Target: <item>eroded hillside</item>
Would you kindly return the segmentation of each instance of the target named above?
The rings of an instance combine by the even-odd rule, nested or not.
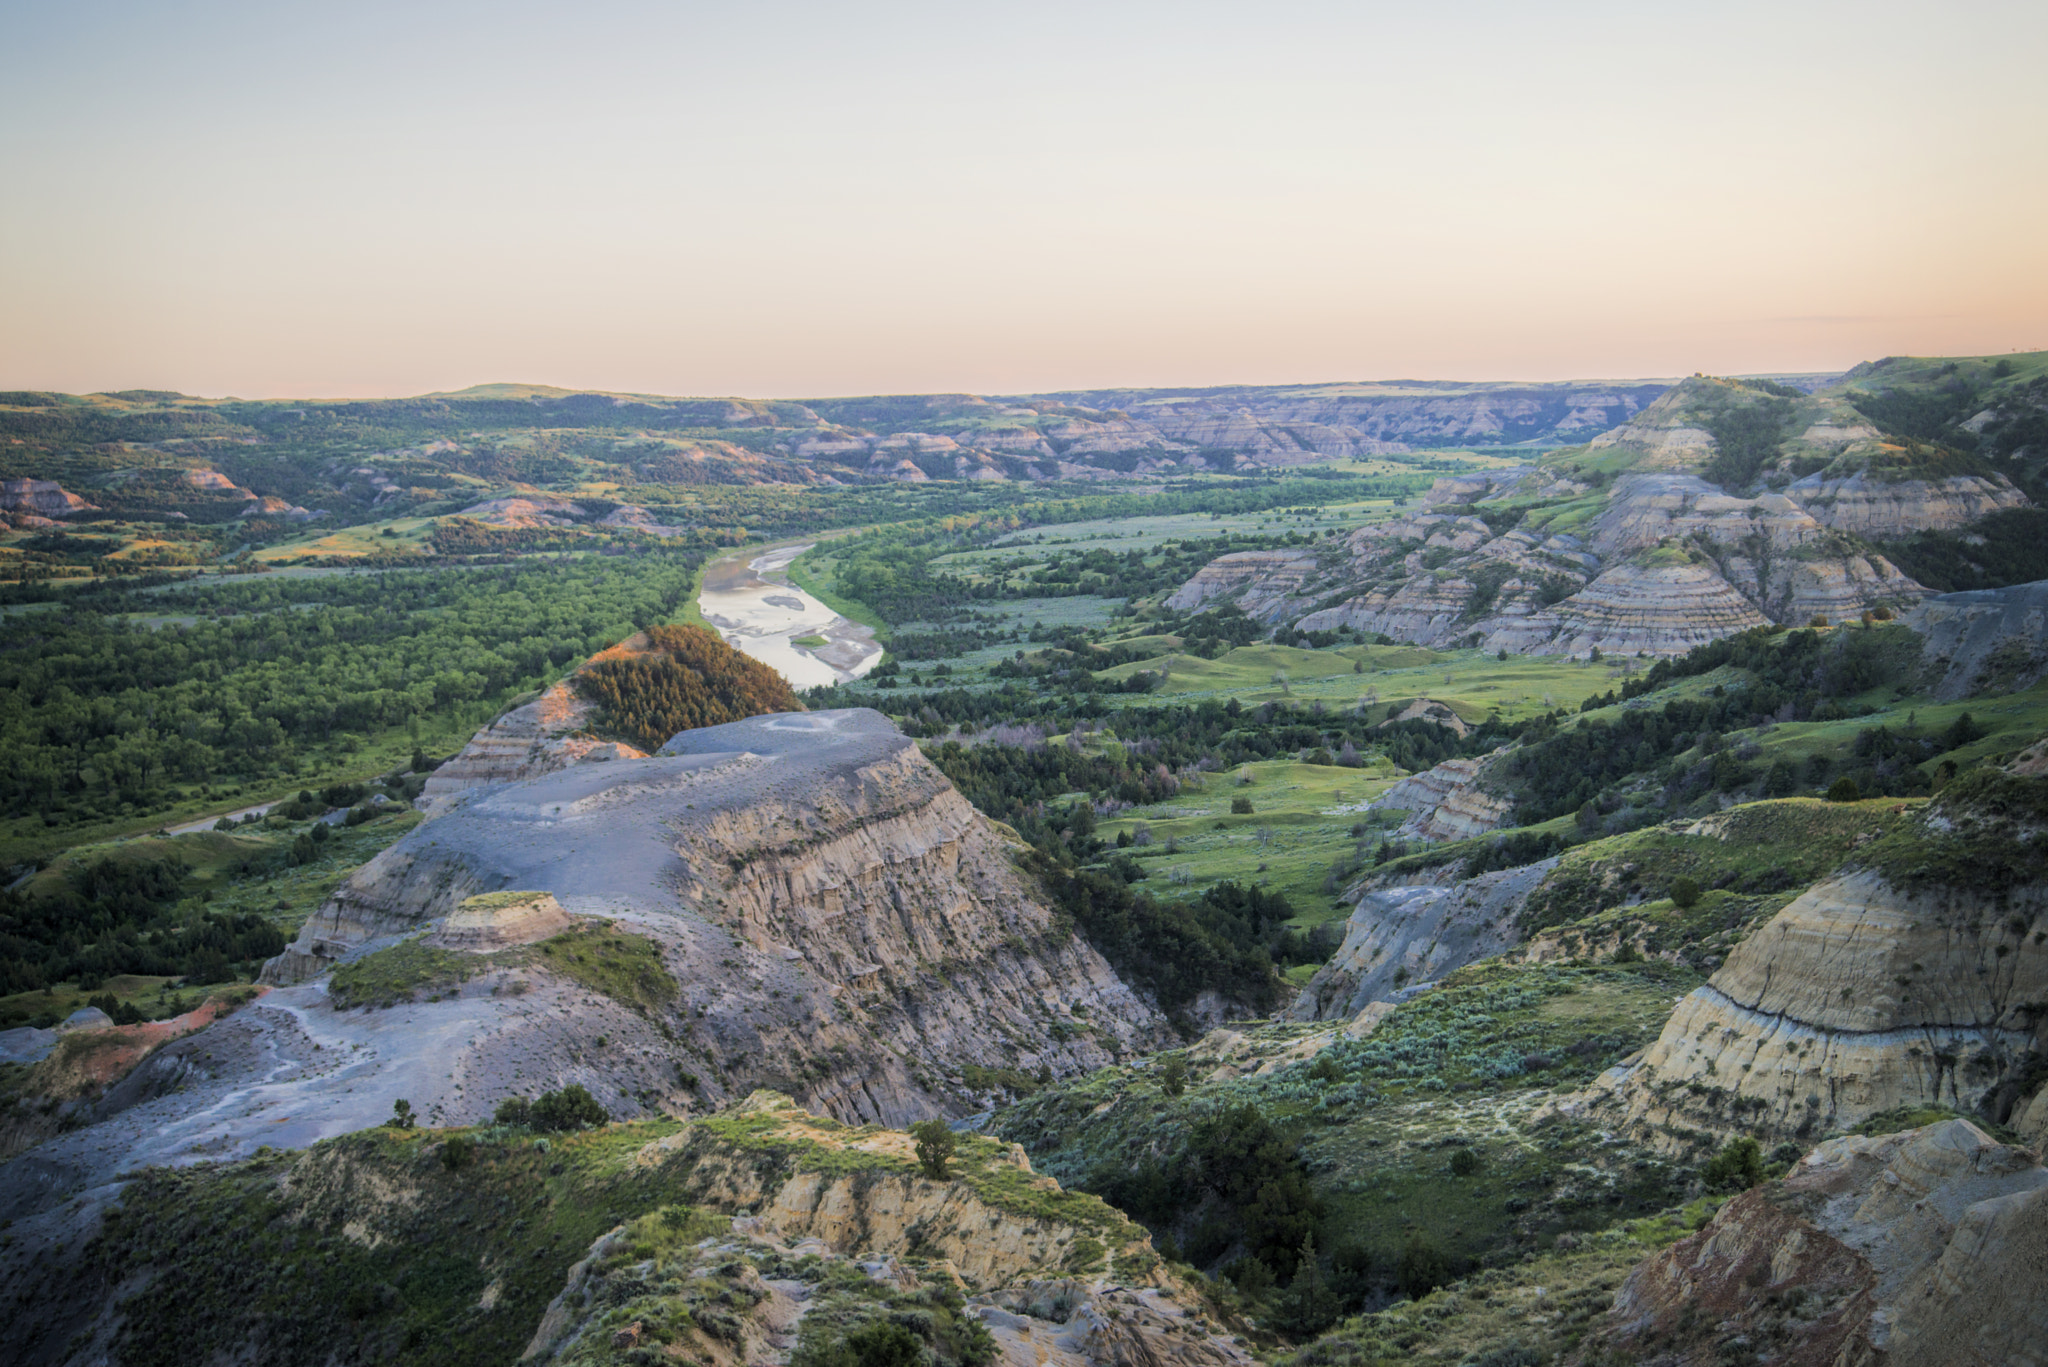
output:
[[[1693,378],[1587,445],[1556,452],[1533,466],[1437,480],[1418,510],[1310,549],[1226,555],[1204,568],[1168,602],[1181,611],[1228,600],[1267,623],[1314,631],[1348,628],[1435,647],[1463,645],[1519,653],[1670,655],[1765,622],[1795,624],[1903,610],[1927,595],[1878,546],[1922,533],[1948,533],[2032,504],[2017,486],[1982,459],[1878,428],[1834,390],[1811,396],[1778,384]]]

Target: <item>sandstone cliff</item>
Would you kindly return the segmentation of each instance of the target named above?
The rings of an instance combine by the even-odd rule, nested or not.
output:
[[[1986,1111],[2003,1123],[2040,1087],[2048,1002],[2048,887],[2039,878],[2047,781],[1992,772],[1959,781],[1916,820],[1865,849],[1842,874],[1809,890],[1736,947],[1710,981],[1684,998],[1640,1064],[1609,1077],[1595,1106],[1645,1142],[1668,1147],[1734,1131],[1805,1140],[1896,1107],[1937,1104]]]
[[[1398,838],[1433,842],[1466,838],[1505,826],[1513,805],[1508,799],[1487,791],[1482,782],[1498,752],[1472,759],[1451,759],[1396,783],[1370,805],[1374,808],[1413,813],[1398,831]],[[1450,715],[1462,735],[1462,720]]]
[[[774,1080],[820,1109],[849,1117],[904,1120],[939,1109],[963,1066],[1082,1069],[1153,1040],[1161,1023],[1083,942],[1053,935],[1051,917],[1012,868],[1009,846],[879,713],[855,711],[774,716],[681,734],[656,758],[578,765],[466,795],[383,853],[343,885],[265,975],[284,982],[318,972],[359,945],[443,918],[467,895],[507,888],[550,893],[570,912],[621,918],[657,942],[684,991],[674,1011],[720,1079],[706,1095],[731,1094]],[[1065,1025],[1077,1006],[1089,1015],[1085,1030]]]
[[[1745,1361],[1761,1364],[1830,1364],[1839,1367],[2035,1367],[2048,1361],[2048,1177],[2035,1154],[1999,1145],[1967,1121],[1953,1120],[1880,1138],[1844,1138],[1821,1144],[1782,1180],[1737,1196],[1707,1227],[1638,1266],[1618,1292],[1611,1315],[1575,1357],[1576,1362],[1626,1360],[1678,1367]]]

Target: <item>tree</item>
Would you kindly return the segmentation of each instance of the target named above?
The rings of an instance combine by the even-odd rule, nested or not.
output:
[[[1460,1178],[1472,1176],[1479,1171],[1481,1164],[1478,1156],[1471,1148],[1459,1148],[1452,1156],[1449,1162],[1450,1173]]]
[[[1298,1255],[1297,1270],[1275,1318],[1276,1326],[1296,1336],[1313,1335],[1328,1327],[1337,1318],[1340,1308],[1338,1298],[1320,1270],[1312,1233],[1304,1236]]]
[[[1719,1192],[1740,1192],[1758,1185],[1764,1177],[1761,1149],[1757,1139],[1745,1136],[1730,1141],[1703,1169],[1702,1178],[1709,1189]]]
[[[394,1101],[392,1116],[385,1122],[388,1127],[400,1130],[410,1130],[416,1127],[416,1120],[411,1103],[407,1099],[401,1098]]]
[[[1670,887],[1670,898],[1674,905],[1681,909],[1690,909],[1700,901],[1701,891],[1696,880],[1689,876],[1682,875],[1674,879]]]
[[[531,1122],[535,1128],[556,1131],[573,1131],[605,1124],[611,1119],[609,1112],[580,1084],[573,1084],[560,1090],[543,1094],[534,1101],[531,1108]]]
[[[1188,1066],[1184,1057],[1179,1054],[1168,1055],[1162,1067],[1161,1086],[1168,1097],[1180,1097],[1185,1090],[1188,1072]]]
[[[1861,800],[1862,795],[1856,782],[1850,776],[1844,776],[1835,780],[1828,790],[1826,796],[1828,802],[1843,803],[1856,802]]]
[[[919,1164],[926,1177],[936,1180],[945,1180],[948,1176],[948,1166],[957,1146],[957,1138],[943,1120],[931,1119],[912,1125],[910,1132],[914,1140]]]

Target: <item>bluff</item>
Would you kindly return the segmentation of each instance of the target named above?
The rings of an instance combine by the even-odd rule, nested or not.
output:
[[[2043,882],[2042,832],[2048,829],[2048,780],[1987,770],[1958,781],[1914,819],[1857,852],[1840,874],[1809,889],[1736,947],[1710,980],[1681,1000],[1659,1038],[1636,1065],[1609,1073],[1592,1107],[1642,1142],[1661,1147],[1701,1145],[1730,1132],[1797,1141],[1853,1126],[1897,1107],[1939,1105],[2025,1123],[2048,1066],[2048,885]]]
[[[339,1137],[295,1153],[266,1150],[244,1161],[141,1172],[92,1236],[58,1252],[14,1240],[0,1250],[0,1289],[10,1362],[144,1364],[239,1360],[281,1364],[378,1362],[450,1364],[700,1362],[767,1366],[833,1359],[849,1337],[878,1324],[903,1329],[912,1354],[934,1367],[1002,1359],[1074,1367],[1172,1361],[1207,1367],[1251,1367],[1211,1305],[1153,1252],[1146,1232],[1103,1203],[1035,1173],[1019,1148],[964,1135],[942,1177],[921,1170],[908,1134],[871,1127],[851,1129],[764,1092],[719,1115],[688,1124],[664,1118],[549,1135],[509,1124],[474,1130],[376,1129]]]
[[[1439,648],[1466,646],[1531,654],[1681,654],[1692,646],[1768,622],[1796,625],[1909,608],[1929,592],[1890,561],[1868,538],[1897,539],[1916,532],[1964,530],[1986,516],[2030,504],[2005,476],[1967,458],[1882,433],[1841,394],[1803,395],[1784,386],[1696,378],[1683,382],[1586,445],[1553,453],[1541,464],[1439,479],[1417,507],[1305,550],[1236,552],[1206,565],[1167,601],[1181,612],[1227,600],[1265,623],[1316,631],[1345,627]]]
[[[2016,1367],[2048,1363],[2048,1177],[2035,1154],[1996,1143],[1968,1121],[1952,1120],[1879,1138],[1849,1137],[1821,1143],[1784,1178],[1737,1196],[1702,1230],[1638,1265],[1615,1295],[1612,1311],[1572,1358],[1578,1364],[1623,1360],[1671,1367],[1701,1367],[1734,1361],[1874,1367]]]

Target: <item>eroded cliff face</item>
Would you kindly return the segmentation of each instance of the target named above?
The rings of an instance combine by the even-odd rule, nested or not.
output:
[[[1896,1106],[1935,1105],[1984,1110],[2002,1123],[2026,1106],[2040,1082],[2048,999],[2048,890],[2036,876],[2042,779],[1991,775],[1956,786],[1975,790],[1934,803],[1920,818],[1857,856],[1862,865],[1812,888],[1736,947],[1710,981],[1684,998],[1641,1063],[1606,1077],[1592,1105],[1643,1142],[1667,1148],[1735,1132],[1799,1140],[1846,1128]]]
[[[2010,691],[2025,687],[2048,672],[2048,581],[1996,589],[1959,592],[1926,599],[1905,621],[1927,639],[1922,658],[1941,672],[1935,695],[1949,700],[1988,691]]]
[[[1404,811],[1412,814],[1397,832],[1397,838],[1434,842],[1468,838],[1506,825],[1512,809],[1512,800],[1487,790],[1483,780],[1501,751],[1471,759],[1451,759],[1397,782],[1370,805],[1374,808]],[[1462,720],[1451,714],[1462,734]]]
[[[342,887],[266,974],[274,982],[315,975],[365,942],[427,926],[471,895],[511,888],[552,894],[571,914],[609,918],[657,942],[682,991],[672,1015],[712,1074],[699,1084],[706,1100],[776,1084],[815,1108],[851,1119],[903,1121],[964,1105],[962,1067],[1082,1070],[1160,1039],[1164,1024],[1082,940],[1054,933],[1051,916],[1013,868],[1011,848],[885,718],[869,711],[777,715],[681,734],[658,757],[580,765],[467,794],[365,866]]]
[[[552,685],[533,701],[510,710],[478,731],[458,754],[442,764],[428,778],[422,790],[422,807],[431,813],[445,808],[455,795],[474,789],[535,777],[581,762],[644,758],[644,752],[624,743],[601,741],[583,733],[594,707],[578,694],[572,676]],[[644,633],[638,633],[592,657],[591,663],[648,653],[650,646]]]
[[[734,1113],[749,1132],[739,1148],[688,1130],[646,1147],[635,1163],[650,1172],[689,1164],[694,1200],[717,1211],[741,1211],[725,1234],[648,1259],[644,1233],[624,1225],[599,1238],[544,1316],[521,1360],[593,1363],[627,1360],[619,1351],[667,1340],[669,1356],[751,1367],[781,1367],[805,1339],[809,1314],[830,1305],[810,1336],[830,1341],[834,1325],[887,1316],[903,1294],[980,1322],[1003,1360],[1042,1367],[1180,1362],[1213,1367],[1252,1367],[1194,1290],[1161,1263],[1143,1230],[1091,1198],[1064,1196],[1055,1180],[1035,1175],[1016,1145],[996,1160],[968,1158],[974,1173],[936,1181],[911,1169],[912,1145],[903,1133],[836,1130],[769,1094],[756,1094]],[[826,1165],[762,1163],[763,1147],[792,1143],[838,1159]]]
[[[1167,602],[1179,611],[1228,600],[1267,624],[1294,623],[1306,630],[1354,629],[1437,648],[1461,646],[1535,654],[1673,654],[1764,622],[1803,626],[1816,616],[1837,622],[1880,608],[1901,612],[1929,593],[1865,540],[1961,528],[1993,512],[2028,505],[2025,497],[1999,474],[1951,474],[1923,468],[1923,454],[1884,437],[1841,395],[1790,397],[1729,382],[1688,380],[1590,443],[1545,464],[1439,479],[1416,508],[1310,550],[1235,553],[1205,567]],[[1756,468],[1730,474],[1712,431],[1730,409],[1768,404],[1783,437]]]
[[[1289,1009],[1288,1018],[1296,1021],[1352,1019],[1372,1003],[1398,1001],[1404,993],[1466,965],[1497,956],[1521,941],[1518,917],[1528,898],[1559,862],[1554,858],[1445,885],[1390,887],[1359,892],[1345,928],[1345,938],[1329,962],[1320,968]]]
[[[1953,1120],[1880,1138],[1845,1137],[1819,1145],[1782,1180],[1737,1196],[1701,1231],[1639,1265],[1618,1292],[1607,1324],[1595,1330],[1574,1361],[1631,1360],[1686,1367],[1745,1360],[1765,1364],[1825,1364],[1841,1367],[2037,1367],[2048,1360],[2048,1176],[2033,1153],[1999,1145],[1967,1121]]]

